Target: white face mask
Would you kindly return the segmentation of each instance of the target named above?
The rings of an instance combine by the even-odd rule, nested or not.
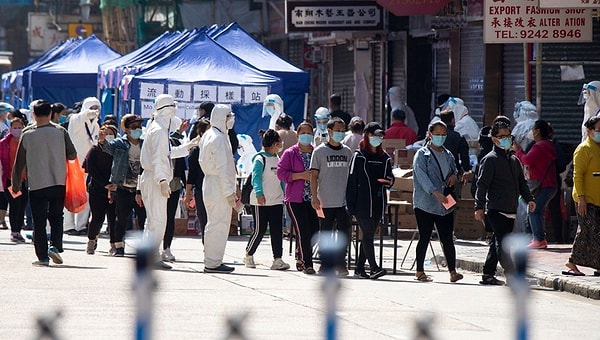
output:
[[[530,130],[527,135],[527,139],[534,140],[534,137],[533,132],[534,131]]]
[[[87,118],[91,120],[92,120],[98,117],[99,110],[88,110],[87,114]]]
[[[166,117],[170,119],[174,117],[176,113],[176,108],[174,107],[167,107],[163,109],[163,110],[166,115]]]
[[[114,141],[115,137],[114,135],[107,135],[106,134],[105,139],[107,142],[111,142]]]
[[[229,118],[226,122],[226,126],[228,130],[232,129],[235,123],[235,117],[233,117]]]

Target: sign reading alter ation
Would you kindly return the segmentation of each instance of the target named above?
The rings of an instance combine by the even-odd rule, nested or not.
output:
[[[336,2],[330,1],[286,1],[286,32],[327,31],[337,30],[341,31],[348,30],[356,31],[361,30],[383,30],[383,8],[376,3],[368,1],[340,1]]]
[[[600,0],[539,0],[540,7],[543,8],[600,8]]]
[[[592,42],[592,9],[574,8],[539,8],[536,0],[485,0],[484,37],[485,43],[513,43],[536,42],[548,43],[553,42]]]

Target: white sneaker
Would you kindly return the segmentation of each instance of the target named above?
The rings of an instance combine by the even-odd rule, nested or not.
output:
[[[255,265],[254,259],[252,255],[246,255],[244,259],[244,263],[246,268],[256,268],[256,263]]]
[[[286,263],[280,258],[275,258],[271,267],[272,270],[286,270],[290,268],[290,265]]]
[[[168,249],[163,250],[161,254],[161,257],[162,261],[169,262],[175,262],[176,260],[175,256],[171,253],[170,248],[166,248]]]

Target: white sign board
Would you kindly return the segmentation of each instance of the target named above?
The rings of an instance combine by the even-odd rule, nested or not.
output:
[[[164,84],[152,83],[141,82],[140,85],[140,99],[143,100],[155,100],[158,96],[159,95],[164,93]]]
[[[61,32],[57,31],[52,23],[53,21],[52,17],[45,13],[37,13],[29,12],[29,21],[28,32],[30,51],[46,51],[58,43],[68,38],[68,33],[65,31]]]
[[[194,85],[193,87],[194,91],[193,100],[195,102],[202,102],[207,101],[216,102],[217,100],[217,86],[201,85]]]
[[[192,86],[190,85],[168,84],[168,91],[167,93],[173,97],[175,101],[180,102],[191,102],[191,97],[192,99],[191,92]]]
[[[141,117],[144,118],[149,119],[154,111],[154,102],[152,101],[140,101],[141,113]]]
[[[591,42],[593,30],[592,15],[591,9],[575,8],[540,8],[532,0],[485,0],[484,31],[484,43],[511,43],[540,42],[544,43],[555,42]]]
[[[540,7],[543,8],[600,8],[600,0],[539,0]]]
[[[263,102],[265,98],[268,94],[268,87],[264,86],[266,87],[244,87],[244,104],[252,104],[263,103]]]
[[[199,105],[196,103],[178,103],[178,110],[182,108],[185,112],[185,116],[180,116],[182,118],[188,119],[188,120],[194,117],[196,111]],[[178,115],[179,117],[179,112],[178,111]]]
[[[218,91],[218,98],[217,102],[222,103],[237,103],[241,102],[242,87],[233,86],[219,86]]]

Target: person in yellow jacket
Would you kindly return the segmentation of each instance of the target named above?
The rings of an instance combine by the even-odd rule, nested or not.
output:
[[[600,276],[600,248],[596,247],[600,240],[600,117],[594,116],[586,121],[587,139],[580,144],[575,150],[573,163],[574,169],[574,179],[573,198],[577,206],[577,214],[579,225],[579,230],[574,242],[571,255],[566,265],[569,270],[562,273],[566,275],[582,276],[586,275],[578,269],[578,265],[595,269],[594,275]]]

